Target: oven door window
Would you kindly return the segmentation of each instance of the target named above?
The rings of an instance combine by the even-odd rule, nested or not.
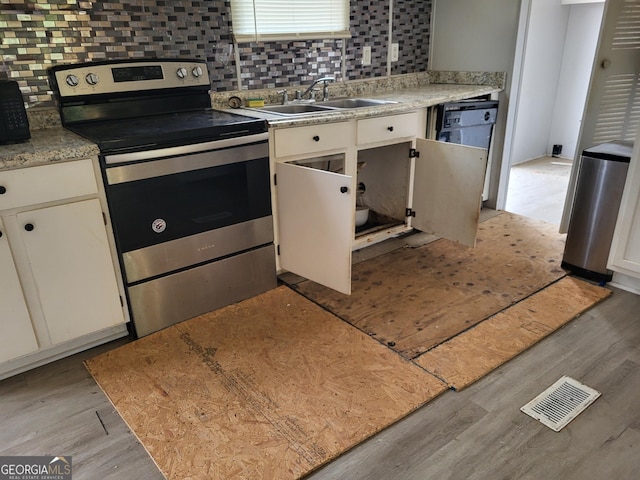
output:
[[[268,159],[263,158],[249,161],[179,173],[112,185],[108,189],[109,202],[117,238],[122,252],[127,252],[176,239],[271,215],[270,181]]]

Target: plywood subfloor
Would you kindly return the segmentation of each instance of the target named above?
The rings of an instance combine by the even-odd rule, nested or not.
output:
[[[611,294],[609,290],[572,277],[566,277],[540,291],[431,350],[416,359],[416,363],[443,380],[454,389],[459,390],[471,384],[550,334],[583,312]]]
[[[297,478],[311,471],[411,412],[447,389],[446,385],[425,371],[286,287],[280,287],[262,295],[176,325],[88,360],[86,366],[167,478],[248,479],[282,479]]]
[[[447,240],[442,239],[419,248],[404,248],[354,265],[352,272],[352,296],[347,296],[310,281],[298,284],[298,291],[363,331],[389,346],[407,358],[414,358],[452,337],[537,291],[567,274],[560,267],[564,246],[565,235],[557,233],[557,226],[502,211],[502,213],[480,224],[476,248],[468,248]]]

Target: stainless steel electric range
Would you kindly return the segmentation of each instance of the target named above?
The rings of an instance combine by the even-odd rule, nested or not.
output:
[[[210,82],[206,62],[194,59],[145,59],[96,62],[51,67],[48,78],[56,95],[63,126],[96,143],[100,149],[100,161],[115,238],[124,276],[135,335],[142,336],[189,318],[256,295],[276,286],[266,121],[211,109],[209,96]]]

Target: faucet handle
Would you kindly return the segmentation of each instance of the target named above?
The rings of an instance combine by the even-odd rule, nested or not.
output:
[[[288,101],[288,93],[286,89],[281,90],[277,91],[278,94],[282,95],[282,103],[283,105],[287,103]]]

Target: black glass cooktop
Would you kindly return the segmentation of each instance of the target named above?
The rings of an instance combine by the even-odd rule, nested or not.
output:
[[[96,143],[103,153],[117,153],[125,151],[136,151],[205,142],[266,132],[267,128],[266,121],[232,113],[210,109],[203,110],[114,120],[106,120],[65,126],[70,130]]]

